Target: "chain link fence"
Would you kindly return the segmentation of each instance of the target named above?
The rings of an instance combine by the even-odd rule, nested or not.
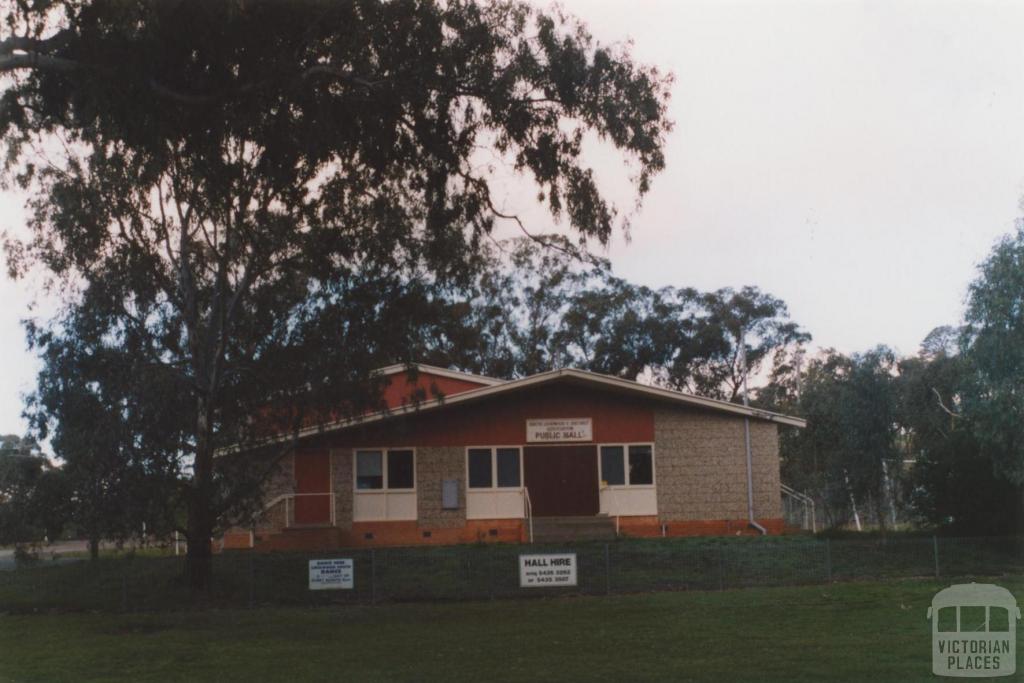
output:
[[[683,539],[624,539],[606,543],[581,543],[566,545],[481,545],[336,550],[313,553],[225,553],[212,559],[210,590],[199,600],[190,594],[184,574],[184,558],[135,556],[59,562],[37,561],[0,572],[0,611],[21,612],[56,610],[146,611],[179,609],[196,605],[218,607],[309,606],[332,604],[370,605],[383,602],[476,600],[539,597],[563,594],[599,595],[604,594],[818,584],[847,580],[916,577],[964,577],[1024,573],[1024,537],[957,538],[901,535],[885,539],[792,537]],[[519,555],[575,553],[577,566],[575,586],[535,588],[520,586]],[[336,590],[309,590],[310,559],[350,558],[353,570],[352,588]]]

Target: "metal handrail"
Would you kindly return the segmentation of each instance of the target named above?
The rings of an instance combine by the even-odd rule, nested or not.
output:
[[[529,543],[533,544],[533,527],[532,504],[527,487],[524,486],[523,489],[529,535]]]
[[[291,527],[294,519],[294,498],[302,496],[330,496],[330,516],[332,525],[336,524],[335,513],[335,498],[333,492],[315,492],[311,493],[289,493],[278,495],[263,506],[263,511],[268,510],[281,502],[285,502],[285,527]]]
[[[812,497],[802,492],[796,490],[786,484],[780,483],[780,487],[783,494],[787,495],[805,504],[804,505],[805,527],[808,508],[808,505],[810,509],[811,527],[812,533],[816,533],[816,515],[815,502]]]

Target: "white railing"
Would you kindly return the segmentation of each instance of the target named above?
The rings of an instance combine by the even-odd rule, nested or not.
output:
[[[781,484],[781,489],[782,495],[789,497],[803,508],[803,518],[801,528],[806,529],[810,529],[812,533],[816,533],[816,517],[815,502],[811,497],[784,484]]]
[[[528,526],[529,539],[529,543],[533,544],[533,524],[532,505],[528,490],[525,486],[523,487],[525,508]]]

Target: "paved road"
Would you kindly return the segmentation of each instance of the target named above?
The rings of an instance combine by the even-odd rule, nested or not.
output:
[[[86,552],[88,548],[88,541],[80,540],[75,541],[62,541],[41,546],[39,550],[39,555],[41,558],[48,559],[55,555],[59,556],[70,553],[81,552]],[[0,548],[0,569],[10,569],[14,567],[14,548]]]

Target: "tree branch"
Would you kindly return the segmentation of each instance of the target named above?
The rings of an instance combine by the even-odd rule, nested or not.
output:
[[[955,412],[946,407],[946,406],[943,402],[941,395],[935,387],[931,387],[932,392],[935,394],[938,404],[941,409],[952,417],[958,418],[962,417],[962,415]]]

